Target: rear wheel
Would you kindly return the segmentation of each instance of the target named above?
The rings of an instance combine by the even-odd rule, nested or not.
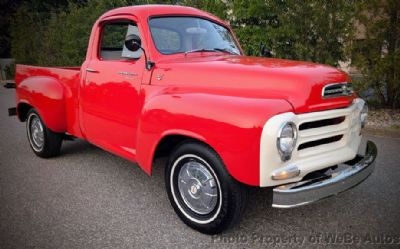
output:
[[[51,130],[46,127],[38,113],[33,109],[28,112],[26,125],[27,130],[27,134],[30,146],[36,155],[40,157],[47,158],[55,156],[59,154],[62,142],[62,135],[57,133],[52,132]]]
[[[221,159],[212,149],[198,142],[188,142],[181,145],[174,151],[170,157],[166,170],[165,178],[167,191],[171,204],[178,215],[187,225],[203,233],[210,234],[214,234],[222,231],[235,223],[240,219],[245,207],[247,194],[244,186],[233,179],[226,170]]]

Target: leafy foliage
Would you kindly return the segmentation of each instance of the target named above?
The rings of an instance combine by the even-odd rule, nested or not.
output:
[[[22,8],[28,6],[31,11],[37,11],[44,15],[43,17],[49,16],[47,13],[50,9],[65,8],[70,1],[75,2],[83,2],[86,0],[0,0],[0,57],[9,57],[10,55],[10,27],[12,22],[16,20],[12,18],[15,13],[22,4]]]
[[[23,3],[17,10],[13,18],[11,33],[12,44],[11,53],[18,63],[35,64],[56,66],[79,65],[83,62],[86,52],[90,32],[94,22],[106,11],[117,7],[147,3],[149,1],[143,0],[110,0],[106,1],[98,0],[90,0],[86,1],[70,1],[65,8],[32,8],[33,6],[27,3]],[[169,3],[169,1],[161,1],[164,3]]]
[[[400,1],[396,0],[378,1],[380,0],[366,1],[359,2],[357,17],[359,23],[365,30],[365,38],[354,43],[351,48],[353,57],[352,61],[356,67],[360,69],[364,77],[359,87],[362,89],[374,89],[376,98],[382,106],[393,108],[400,108],[400,5]]]
[[[224,1],[202,0],[185,0],[180,3],[196,7],[215,14],[223,19],[228,20],[233,27],[247,55],[259,55],[261,42],[274,53],[275,57],[319,62],[336,66],[339,61],[346,59],[345,47],[352,37],[354,27],[352,20],[355,11],[353,1],[345,0],[328,1],[314,0],[299,1],[295,0],[238,0]]]
[[[337,65],[338,61],[345,59],[345,52],[344,48],[350,37],[353,27],[351,20],[353,13],[353,8],[351,2],[346,0],[330,1],[311,0],[305,1],[289,0],[285,1],[265,0],[248,1],[242,0],[232,0],[233,15],[232,22],[244,47],[249,54],[257,55],[259,48],[261,42],[266,43],[267,47],[271,50],[276,57],[312,61],[333,65]]]
[[[325,1],[313,0],[303,1],[289,0],[285,1],[265,0],[256,0],[252,1],[242,0],[223,1],[213,0],[181,0],[179,4],[196,7],[211,12],[223,19],[228,20],[233,26],[247,54],[252,55],[258,55],[260,43],[266,43],[267,47],[272,50],[276,57],[295,59],[308,60],[335,65],[340,60],[344,59],[343,47],[347,39],[347,35],[352,26],[350,21],[352,10],[350,2],[342,0],[334,1]],[[148,1],[120,0],[103,1],[99,0],[90,0],[86,2],[69,2],[67,8],[44,12],[34,11],[25,4],[19,8],[14,17],[12,37],[12,53],[18,62],[48,65],[63,65],[80,64],[84,57],[88,39],[92,25],[97,18],[107,10],[121,6],[147,3]],[[152,3],[172,3],[177,1],[150,1]]]
[[[180,4],[180,5],[189,6],[196,8],[201,9],[214,15],[222,19],[226,20],[227,18],[227,4],[220,0],[182,0],[180,1],[173,1],[171,2],[176,2]]]

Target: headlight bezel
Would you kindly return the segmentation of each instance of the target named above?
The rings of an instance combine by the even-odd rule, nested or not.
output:
[[[277,141],[276,140],[277,149],[283,162],[290,160],[293,152],[296,147],[298,135],[297,125],[293,122],[289,121],[290,122],[285,122],[281,127],[278,132]],[[293,134],[292,140],[293,139],[291,148],[287,151],[283,151],[282,149],[281,142],[282,138],[286,138],[281,136],[286,127],[287,127],[290,126],[292,130]]]

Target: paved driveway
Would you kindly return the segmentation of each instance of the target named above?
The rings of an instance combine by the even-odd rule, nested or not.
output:
[[[274,209],[270,207],[271,192],[264,189],[252,189],[247,211],[239,225],[219,236],[207,236],[190,229],[179,220],[170,206],[164,188],[162,160],[156,163],[154,177],[149,177],[134,164],[103,151],[83,141],[64,142],[60,157],[45,160],[35,156],[29,147],[26,137],[24,124],[19,122],[15,117],[8,118],[6,108],[13,105],[14,91],[0,88],[0,248],[175,248],[255,248],[280,247],[293,248],[300,247],[344,246],[357,245],[362,248],[400,248],[400,139],[395,139],[370,136],[369,138],[377,143],[379,151],[376,168],[372,176],[359,186],[336,197],[309,206],[286,210]]]

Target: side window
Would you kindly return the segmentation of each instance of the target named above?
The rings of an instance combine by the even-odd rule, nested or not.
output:
[[[136,34],[140,36],[137,25],[131,22],[112,22],[104,25],[102,32],[99,57],[100,56],[102,60],[123,60],[128,57],[133,58],[140,58],[141,54],[141,51],[133,52],[129,51],[124,45],[126,36],[132,34]]]
[[[159,49],[161,53],[168,54],[174,53],[178,52],[181,48],[181,39],[179,33],[175,31],[168,29],[159,28],[153,27],[151,29],[153,37],[155,43],[158,44],[158,49]]]

